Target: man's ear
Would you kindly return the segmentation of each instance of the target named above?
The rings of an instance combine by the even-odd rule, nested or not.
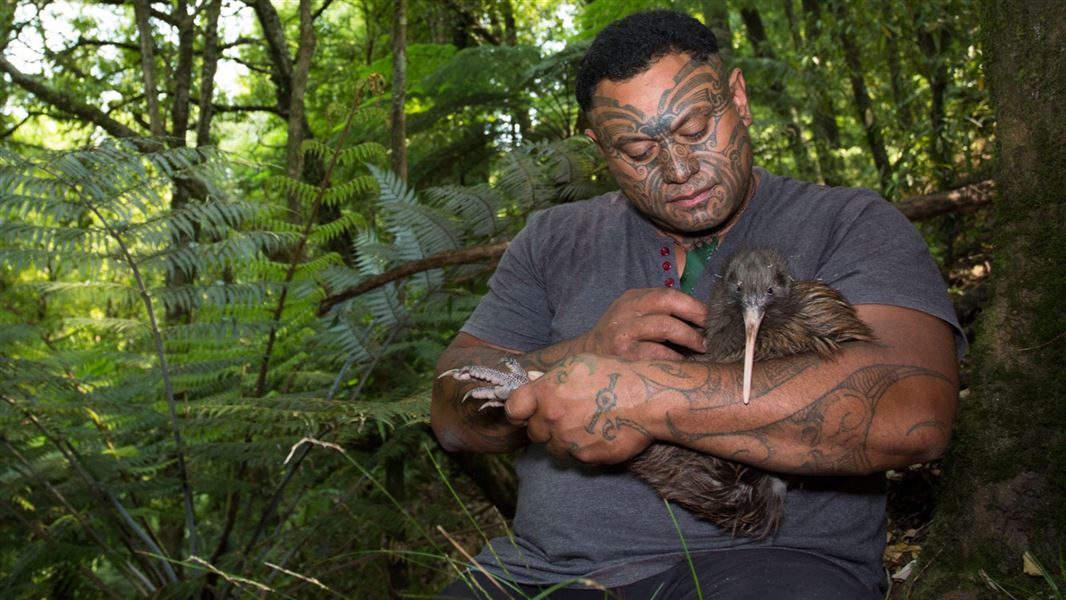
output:
[[[605,156],[605,151],[601,143],[593,129],[589,128],[585,129],[584,133],[589,139],[593,141],[596,147],[601,154]]]
[[[753,122],[753,117],[748,102],[748,98],[746,92],[746,83],[740,69],[734,69],[729,76],[729,83],[732,94],[732,100],[738,111],[745,126],[751,126]]]

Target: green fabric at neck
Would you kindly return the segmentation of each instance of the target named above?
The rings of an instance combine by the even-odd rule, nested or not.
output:
[[[684,271],[680,280],[680,290],[691,295],[702,274],[711,255],[717,250],[718,244],[718,240],[716,236],[708,242],[698,246],[686,252]]]

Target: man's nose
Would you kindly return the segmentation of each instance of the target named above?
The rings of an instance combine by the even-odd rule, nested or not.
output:
[[[661,165],[664,181],[668,183],[684,183],[699,171],[699,164],[697,159],[689,153],[689,149],[683,145],[666,142],[661,149],[658,157]]]

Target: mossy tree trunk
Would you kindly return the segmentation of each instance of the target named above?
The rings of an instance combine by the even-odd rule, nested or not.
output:
[[[1023,576],[1023,552],[1030,551],[1061,579],[1058,562],[1066,552],[1066,468],[1066,255],[1066,117],[1066,12],[1059,1],[1014,2],[1007,0],[985,0],[981,5],[985,70],[996,114],[997,190],[993,299],[982,314],[968,366],[972,392],[961,402],[954,446],[945,462],[945,476],[931,536],[922,556],[927,566],[920,571],[911,597],[1000,598],[988,583],[1019,585],[1044,598],[1050,587],[1040,579]]]

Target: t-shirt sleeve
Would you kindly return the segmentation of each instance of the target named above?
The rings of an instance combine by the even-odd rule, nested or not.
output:
[[[818,270],[817,278],[837,289],[853,304],[886,304],[915,309],[937,317],[951,325],[955,332],[957,355],[961,358],[966,348],[966,341],[947,292],[945,284],[924,240],[909,220],[893,206],[870,192],[871,198],[865,198],[857,204],[862,207],[851,221],[841,227]]]
[[[542,269],[543,258],[537,251],[541,228],[545,225],[544,213],[536,213],[530,217],[525,228],[515,237],[503,256],[495,272],[488,282],[489,290],[461,329],[461,331],[498,346],[524,352],[542,348],[550,344],[550,327],[552,315]]]

